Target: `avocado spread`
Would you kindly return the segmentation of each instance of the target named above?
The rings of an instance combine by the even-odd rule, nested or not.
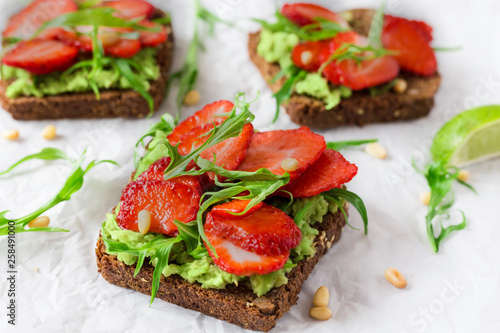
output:
[[[88,72],[83,68],[79,68],[70,73],[65,73],[57,72],[44,75],[34,75],[22,69],[3,65],[1,69],[2,80],[12,80],[6,91],[7,98],[15,98],[21,96],[30,96],[41,97],[49,95],[55,95],[67,93],[75,93],[93,91],[87,78]],[[156,61],[156,48],[145,48],[130,59],[136,62],[141,70],[135,74],[145,90],[150,88],[149,80],[154,80],[158,78],[160,73],[159,67]],[[95,73],[93,77],[99,89],[131,89],[132,87],[128,80],[124,77],[113,67],[109,67]]]
[[[299,39],[297,35],[291,33],[281,32],[272,32],[263,28],[260,35],[260,40],[257,49],[258,54],[264,58],[268,62],[273,62],[278,63],[283,70],[293,65],[291,54],[295,45],[299,43]],[[328,81],[319,73],[308,73],[303,79],[298,81],[295,86],[295,91],[300,94],[305,94],[319,99],[325,102],[327,111],[331,109],[340,103],[342,97],[346,98],[351,96],[351,90],[344,86],[340,86],[333,88],[329,85]]]
[[[170,264],[163,269],[162,274],[167,277],[176,273],[191,283],[198,282],[205,288],[223,289],[229,284],[237,284],[241,281],[248,279],[249,284],[255,293],[259,296],[263,295],[273,288],[278,287],[288,282],[286,275],[297,262],[309,258],[315,254],[315,248],[312,242],[319,231],[311,226],[322,222],[325,214],[337,212],[338,207],[335,203],[327,201],[323,196],[319,195],[310,198],[296,199],[291,208],[290,214],[293,218],[308,202],[313,201],[311,206],[301,221],[297,223],[302,233],[302,239],[298,246],[291,250],[290,258],[283,269],[264,275],[256,275],[248,277],[234,275],[223,271],[213,263],[212,259],[208,256],[197,259],[192,258],[187,252],[183,243],[179,243],[174,246],[170,255]],[[108,214],[107,219],[102,226],[101,234],[105,238],[124,243],[130,247],[138,249],[157,236],[159,234],[149,234],[143,235],[137,232],[121,229],[116,223],[116,214]],[[136,256],[125,253],[118,253],[116,258],[128,265],[134,264],[137,260]],[[147,255],[153,256],[153,253]]]

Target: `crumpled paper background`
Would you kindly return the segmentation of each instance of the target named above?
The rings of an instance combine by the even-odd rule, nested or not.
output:
[[[428,190],[424,179],[411,168],[412,155],[421,164],[429,158],[428,149],[433,135],[444,122],[465,108],[500,102],[500,45],[496,23],[500,5],[497,1],[419,1],[387,0],[386,7],[390,14],[425,20],[434,27],[434,46],[447,47],[462,46],[460,51],[437,53],[442,81],[432,113],[427,118],[410,122],[335,129],[319,132],[329,140],[378,138],[390,153],[386,160],[376,160],[357,148],[344,151],[345,156],[359,166],[359,174],[349,185],[349,189],[359,194],[365,201],[370,219],[368,236],[346,227],[341,240],[320,262],[303,286],[299,302],[279,321],[273,332],[297,331],[306,332],[500,332],[500,283],[500,214],[498,208],[500,196],[500,159],[469,167],[472,185],[477,189],[478,195],[462,187],[456,187],[456,208],[464,210],[469,219],[467,228],[454,234],[443,243],[439,254],[433,254],[427,241],[424,218],[427,209],[419,201],[419,194]],[[97,272],[94,253],[96,239],[105,215],[116,204],[132,170],[133,145],[143,132],[165,112],[176,112],[172,93],[169,99],[152,119],[131,120],[115,119],[101,120],[15,121],[5,112],[0,112],[0,130],[15,128],[20,129],[21,139],[16,142],[0,141],[0,169],[4,169],[18,159],[47,146],[63,148],[75,157],[88,145],[88,159],[114,159],[122,168],[107,165],[99,166],[89,173],[81,190],[69,201],[48,212],[52,225],[71,229],[69,233],[27,233],[16,236],[17,262],[17,319],[15,328],[7,324],[7,273],[7,242],[5,237],[0,239],[1,294],[0,330],[10,332],[146,332],[157,331],[180,332],[240,332],[239,327],[157,300],[150,308],[148,296],[108,284]],[[203,37],[206,52],[200,54],[200,74],[197,88],[203,97],[198,107],[219,99],[232,99],[237,92],[246,92],[251,100],[260,90],[260,98],[252,106],[258,130],[296,128],[283,113],[276,124],[270,125],[275,103],[261,76],[248,58],[246,33],[218,25],[215,39]],[[60,189],[68,168],[62,163],[33,162],[18,169],[9,176],[0,177],[0,210],[11,210],[8,216],[19,217],[37,208]],[[271,18],[275,9],[274,1],[208,0],[203,2],[207,8],[223,18],[235,22],[247,32],[258,28],[248,17]],[[180,68],[192,31],[192,9],[189,1],[174,0],[154,2],[172,13],[176,43],[174,69]],[[315,290],[323,284],[330,289],[333,318],[322,323],[311,318],[308,313]],[[389,265],[398,268],[408,279],[408,288],[399,291],[384,280],[383,272]],[[376,8],[380,1],[316,1],[338,11],[361,7]],[[1,24],[27,2],[5,0],[0,3]],[[41,138],[41,129],[52,123],[56,125],[59,135],[55,141],[48,142]],[[362,224],[359,215],[351,209],[351,223],[359,228]],[[197,107],[184,108],[184,117],[193,113]]]

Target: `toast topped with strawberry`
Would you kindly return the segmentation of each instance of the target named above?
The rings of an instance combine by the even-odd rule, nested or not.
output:
[[[292,130],[256,132],[251,124],[253,116],[243,97],[239,95],[234,104],[228,101],[219,101],[208,105],[176,126],[172,118],[165,114],[161,123],[154,125],[157,130],[129,183],[123,191],[120,202],[102,225],[96,251],[98,268],[103,277],[111,283],[138,291],[164,300],[238,325],[248,329],[268,331],[297,300],[302,285],[320,258],[340,237],[342,228],[346,222],[348,201],[361,212],[366,229],[367,224],[365,206],[357,195],[346,190],[344,185],[356,175],[358,168],[339,153],[327,148],[324,138],[305,127]]]
[[[143,117],[158,109],[165,95],[165,88],[172,56],[173,41],[170,17],[145,0],[124,0],[84,2],[79,5],[72,0],[35,0],[9,20],[2,34],[4,50],[1,60],[0,103],[16,119],[26,120],[37,119],[122,117]]]
[[[416,21],[384,14],[382,8],[377,11],[360,9],[337,13],[313,4],[296,3],[284,5],[276,15],[276,22],[271,23],[261,20],[255,20],[262,25],[262,30],[249,35],[249,49],[250,57],[274,92],[277,103],[277,113],[281,104],[295,123],[316,128],[327,128],[348,125],[362,125],[377,122],[385,122],[423,117],[429,113],[440,81],[435,54],[430,44],[432,40],[432,28],[423,21]]]

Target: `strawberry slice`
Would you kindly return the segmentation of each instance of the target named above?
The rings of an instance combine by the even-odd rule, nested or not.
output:
[[[323,137],[312,132],[306,126],[301,128],[292,130],[280,130],[255,133],[248,149],[246,156],[237,170],[253,172],[261,168],[266,168],[276,175],[281,175],[286,172],[290,172],[290,182],[292,182],[320,157],[323,152],[326,148],[326,144]],[[287,171],[280,166],[284,160],[289,158],[297,160],[297,167]]]
[[[51,40],[41,40],[36,39],[19,43],[16,47],[7,53],[2,59],[2,63],[9,66],[21,68],[38,75],[47,74],[56,71],[61,71],[70,67],[76,60],[78,53],[78,48],[67,46],[60,42]]]
[[[177,228],[173,222],[174,219],[185,223],[195,220],[198,211],[201,194],[198,187],[192,187],[179,183],[168,181],[154,181],[140,180],[129,183],[123,191],[117,221],[120,228],[128,230],[138,231],[138,214],[141,210],[145,210],[149,211],[151,218],[150,232],[155,232],[173,236],[177,234]]]
[[[166,28],[163,25],[146,20],[145,20],[140,23],[140,25],[150,28],[160,27],[161,31],[157,32],[145,31],[139,31],[140,37],[139,39],[142,45],[146,47],[153,47],[157,46],[166,41],[168,36]]]
[[[112,8],[117,11],[117,16],[123,19],[128,20],[140,18],[151,18],[153,15],[155,10],[154,6],[147,2],[142,0],[121,0],[117,1],[107,1],[103,3],[103,6]]]
[[[154,162],[151,166],[138,177],[137,180],[147,180],[164,181],[164,172],[166,168],[167,168],[171,161],[171,157],[163,157],[158,160]],[[179,176],[168,180],[169,182],[180,183],[188,186],[194,188],[198,187],[201,189],[200,181],[200,177],[192,176]]]
[[[261,202],[250,208],[245,214],[241,215],[233,215],[236,213],[240,213],[244,211],[251,200],[233,200],[233,201],[221,204],[213,207],[210,214],[214,214],[224,218],[233,219],[242,218],[248,216],[257,210],[262,207],[263,203]]]
[[[402,68],[413,73],[425,76],[433,76],[437,69],[437,63],[433,49],[430,47],[428,39],[420,28],[415,28],[415,24],[405,19],[392,18],[385,22],[381,38],[384,47],[390,50],[398,51],[395,57]]]
[[[204,231],[209,241],[214,247],[217,254],[217,258],[209,247],[205,244],[209,254],[216,265],[223,270],[229,273],[241,276],[248,276],[256,274],[261,275],[267,274],[280,269],[284,266],[287,261],[289,256],[289,252],[286,252],[280,255],[274,256],[269,256],[259,255],[250,251],[244,250],[231,242],[220,237],[215,236],[209,231]]]
[[[27,39],[33,35],[36,31],[39,28],[46,22],[51,20],[63,14],[77,11],[78,7],[73,0],[36,0],[12,17],[9,21],[7,27],[2,34],[5,37],[15,37]]]
[[[347,43],[352,44],[360,44],[365,43],[365,39],[361,36],[353,31],[348,31],[346,32],[342,32],[338,34],[334,38],[329,41],[328,47],[323,48],[319,56],[321,63],[328,61],[333,54],[343,45]],[[341,84],[340,78],[336,61],[333,61],[326,65],[322,73],[325,78],[334,84]]]
[[[103,47],[106,54],[114,57],[125,58],[129,58],[137,54],[141,49],[141,41],[134,39],[120,39],[117,43]]]
[[[368,60],[364,60],[359,63],[352,59],[336,62],[338,78],[340,83],[354,90],[360,90],[390,81],[397,77],[399,70],[398,61],[393,57],[388,55]]]
[[[180,140],[182,136],[190,131],[196,127],[207,123],[211,123],[218,124],[224,121],[228,117],[213,117],[216,115],[220,115],[232,111],[234,105],[232,102],[225,100],[221,100],[207,105],[203,108],[195,113],[194,115],[189,117],[178,125],[174,130],[167,138],[172,145],[176,145]]]
[[[290,250],[298,245],[301,239],[301,232],[292,218],[291,218],[282,211],[270,205],[264,204],[258,209],[243,216],[236,216],[226,213],[229,217],[222,216],[218,212],[234,205],[232,209],[236,210],[240,209],[241,203],[237,200],[224,204],[220,207],[216,206],[214,211],[207,214],[206,222],[204,228],[213,235],[222,239],[228,240],[237,246],[247,251],[261,255],[272,256],[280,255],[286,253]]]
[[[281,11],[282,15],[289,19],[291,21],[300,26],[303,26],[315,23],[317,18],[321,18],[330,21],[338,23],[344,27],[348,27],[348,23],[343,17],[338,14],[331,11],[325,8],[314,4],[304,3],[297,3],[293,4],[285,4]]]
[[[215,153],[215,164],[223,167],[227,170],[236,170],[245,158],[248,148],[251,142],[254,131],[253,125],[249,124],[244,125],[243,129],[240,135],[236,137],[229,138],[203,151],[200,156],[205,159],[213,162]],[[180,154],[185,155],[189,154],[193,148],[195,149],[202,145],[209,137],[208,132],[213,129],[214,125],[209,123],[194,128],[194,129],[182,136],[178,149]],[[209,172],[208,175],[209,179],[213,182],[216,176],[214,172]],[[219,175],[219,181],[223,180]]]
[[[404,21],[412,25],[415,30],[429,43],[433,40],[433,38],[432,34],[433,28],[426,23],[422,21],[413,20],[409,20],[405,18],[390,16],[392,15],[384,15],[384,25],[388,25],[397,24],[396,20],[397,21]]]
[[[300,198],[311,197],[334,188],[337,188],[351,180],[357,173],[357,166],[348,162],[339,152],[327,148],[316,162],[301,175],[294,183],[282,188],[292,194],[294,198]],[[280,192],[281,196],[289,197],[288,193]]]
[[[333,39],[328,39],[326,40],[318,41],[314,41],[304,42],[296,45],[292,51],[292,60],[295,65],[305,70],[310,72],[317,71],[326,60],[328,60],[330,53],[329,51],[330,45]]]

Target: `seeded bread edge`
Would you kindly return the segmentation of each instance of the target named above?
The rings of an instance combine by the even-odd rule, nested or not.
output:
[[[101,90],[99,101],[93,92],[71,93],[43,97],[23,96],[12,98],[6,97],[6,92],[9,82],[0,79],[0,104],[16,120],[68,119],[75,118],[112,118],[116,117],[133,118],[141,118],[147,116],[150,112],[148,103],[140,94],[133,90],[121,90],[117,89],[109,90]],[[174,39],[171,24],[166,25],[168,37],[166,41],[158,46],[156,58],[160,68],[160,75],[157,80],[150,81],[150,87],[149,92],[154,101],[154,110],[158,111],[165,97],[167,81],[172,60]],[[154,17],[165,17],[165,13],[157,9]]]
[[[434,96],[438,89],[441,80],[441,76],[437,73],[429,77],[423,77],[402,71],[399,76],[407,81],[408,87],[405,93],[400,94],[390,91],[378,96],[371,96],[367,90],[353,92],[351,97],[343,100],[337,106],[330,110],[326,110],[326,106],[323,101],[308,95],[294,93],[284,107],[293,122],[297,124],[319,129],[351,125],[361,126],[373,123],[381,123],[415,119],[427,116],[434,105]],[[250,58],[262,75],[273,92],[277,92],[287,79],[282,78],[274,83],[269,82],[278,74],[281,68],[278,63],[269,63],[257,53],[257,48],[260,38],[260,31],[249,34],[248,46]],[[367,35],[374,11],[367,9],[356,9],[350,11],[352,15],[351,25],[359,34]]]
[[[278,319],[282,317],[298,300],[298,295],[304,282],[320,259],[341,236],[342,230],[346,223],[344,216],[339,209],[336,213],[325,215],[322,223],[317,223],[313,227],[318,229],[319,233],[314,242],[316,254],[308,260],[304,260],[298,263],[287,276],[288,284],[273,289],[264,296],[258,297],[251,290],[242,283],[238,286],[230,285],[223,289],[203,289],[199,283],[190,283],[177,275],[173,275],[167,278],[162,275],[158,293],[156,297],[165,301],[220,319],[247,329],[267,332],[275,326]],[[106,253],[106,249],[101,237],[99,237],[96,249],[96,254],[98,270],[109,283],[122,287],[132,289],[147,295],[151,295],[151,284],[154,268],[146,262],[135,279],[134,276],[135,264],[129,266],[118,260],[116,256]],[[147,306],[148,301],[146,299],[143,306]],[[347,212],[347,204],[344,207]]]

